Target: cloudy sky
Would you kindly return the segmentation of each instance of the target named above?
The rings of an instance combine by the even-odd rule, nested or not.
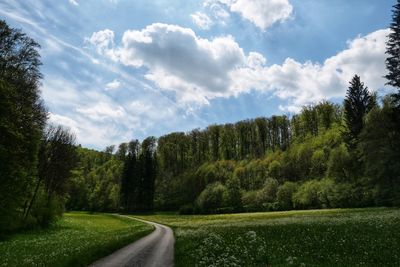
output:
[[[19,28],[40,43],[43,66],[42,95],[49,109],[51,121],[70,127],[77,135],[78,142],[84,146],[99,149],[135,138],[141,139],[150,135],[158,136],[175,131],[185,131],[215,123],[233,122],[252,117],[295,113],[304,105],[325,99],[341,102],[351,77],[357,73],[371,90],[384,90],[385,58],[385,43],[394,0],[162,0],[0,0],[0,17],[13,27]]]

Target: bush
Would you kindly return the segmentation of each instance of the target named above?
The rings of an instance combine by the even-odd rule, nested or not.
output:
[[[287,210],[292,209],[293,207],[293,200],[292,202],[293,195],[297,190],[298,189],[298,185],[296,183],[292,182],[286,182],[278,188],[277,195],[277,201],[279,204],[280,209]]]
[[[334,207],[343,200],[342,199],[343,196],[339,195],[337,184],[331,179],[326,178],[322,180],[311,180],[306,182],[301,185],[296,193],[294,193],[293,198],[294,208],[327,208]]]
[[[258,202],[261,203],[269,203],[274,202],[276,198],[276,194],[278,189],[279,184],[277,180],[273,178],[267,178],[262,189],[259,191],[258,198],[259,198]]]
[[[46,227],[50,225],[50,224],[60,218],[61,218],[62,214],[64,211],[64,200],[61,196],[54,195],[49,198],[47,194],[42,190],[40,190],[32,208],[31,214],[32,218],[36,221],[39,226]]]
[[[242,205],[240,183],[239,179],[235,176],[232,176],[226,183],[226,189],[224,197],[224,201],[223,201],[225,205],[231,207],[235,210],[237,210],[241,209]]]
[[[349,179],[349,174],[348,170],[352,169],[351,168],[351,163],[350,165],[351,158],[349,153],[345,145],[346,144],[341,144],[340,146],[332,150],[329,156],[328,164],[327,169],[327,176],[335,179],[335,181],[339,181],[340,182],[345,181]]]
[[[242,195],[242,201],[243,207],[246,212],[260,211],[264,207],[262,207],[261,203],[258,202],[259,198],[258,197],[259,191],[244,191]]]
[[[203,190],[197,199],[197,203],[200,209],[203,213],[213,213],[217,210],[216,209],[222,206],[224,193],[225,195],[226,193],[226,188],[219,182],[215,182],[217,183],[210,184]]]

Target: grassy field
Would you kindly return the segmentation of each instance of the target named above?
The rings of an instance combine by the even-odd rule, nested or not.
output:
[[[176,238],[175,259],[177,267],[190,266],[400,266],[400,209],[376,208],[372,209],[318,210],[260,213],[198,216],[183,216],[167,214],[136,216],[143,219],[155,221],[171,226],[174,230]]]
[[[110,215],[92,215],[84,213],[66,213],[62,219],[48,229],[37,231],[30,231],[14,235],[7,240],[0,242],[0,266],[85,266],[97,259],[107,255],[118,248],[123,246],[151,232],[153,227],[137,221]]]

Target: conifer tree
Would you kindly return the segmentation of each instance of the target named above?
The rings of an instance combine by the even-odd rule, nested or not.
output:
[[[388,56],[386,60],[386,66],[389,73],[384,77],[388,80],[387,84],[396,87],[400,89],[400,0],[398,0],[397,3],[393,7],[392,24],[391,22],[390,29],[391,31],[388,37],[388,40],[386,44],[387,48],[386,53]],[[400,91],[397,95],[400,96]]]
[[[357,145],[358,141],[358,137],[362,130],[364,125],[364,116],[376,105],[375,100],[368,90],[361,81],[359,76],[356,74],[350,82],[350,87],[348,88],[346,97],[344,101],[344,117],[347,128],[345,134],[345,139],[346,143],[349,148],[354,149]]]

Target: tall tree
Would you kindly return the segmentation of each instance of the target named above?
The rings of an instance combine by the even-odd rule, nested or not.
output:
[[[141,178],[140,191],[141,195],[139,200],[141,204],[140,210],[152,210],[153,208],[154,197],[155,185],[155,181],[157,173],[156,147],[156,137],[149,137],[142,141],[141,153],[139,158],[141,165],[141,174],[140,172]]]
[[[41,64],[38,50],[40,45],[20,31],[9,27],[5,21],[0,20],[0,185],[0,211],[2,219],[0,223],[0,231],[17,225],[18,219],[22,217],[24,204],[27,200],[32,187],[37,168],[37,157],[41,135],[46,119],[46,112],[39,95],[39,84],[42,76],[39,69]]]
[[[344,102],[344,117],[346,125],[345,139],[347,146],[351,149],[355,149],[357,145],[358,141],[358,137],[362,130],[364,126],[364,117],[376,104],[374,96],[370,94],[367,87],[365,87],[359,76],[355,75],[351,81]]]
[[[385,77],[388,81],[387,84],[391,85],[400,89],[400,0],[397,0],[397,3],[393,7],[392,22],[390,26],[390,33],[388,37],[388,40],[386,44],[387,48],[386,53],[388,56],[386,60],[386,66],[389,72]],[[400,98],[400,92],[398,92],[397,97],[399,102]]]
[[[122,208],[126,211],[134,211],[136,207],[135,206],[137,201],[136,197],[138,194],[138,187],[140,178],[138,174],[139,170],[138,158],[139,150],[139,140],[134,140],[128,143],[128,153],[125,158],[124,165],[121,177],[121,186],[120,199],[121,197],[120,203]]]
[[[77,156],[75,140],[75,136],[68,130],[60,126],[54,126],[50,125],[44,132],[39,152],[38,175],[35,188],[25,214],[25,218],[29,215],[32,207],[37,197],[40,187],[43,186],[44,198],[46,200],[41,203],[40,212],[36,212],[37,218],[41,225],[47,225],[54,217],[54,207],[51,206],[55,198],[62,198],[66,195],[68,182],[72,174],[71,171],[76,167],[77,161]],[[62,212],[62,210],[58,210],[57,212]],[[61,205],[65,203],[57,203]]]

